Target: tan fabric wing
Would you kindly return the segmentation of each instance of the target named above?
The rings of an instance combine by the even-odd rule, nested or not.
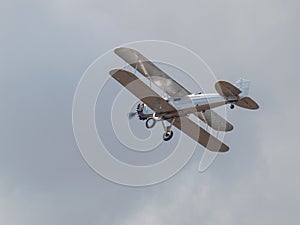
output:
[[[143,102],[154,111],[158,113],[169,111],[176,111],[176,109],[165,100],[162,98],[155,92],[151,89],[143,82],[140,79],[130,72],[125,70],[116,69],[109,72],[111,76],[126,88],[133,94]]]
[[[115,53],[134,68],[138,70],[144,76],[149,79],[157,86],[171,97],[181,97],[190,94],[190,92],[174,80],[172,78],[139,52],[133,49],[123,47],[115,49]]]
[[[211,151],[220,152],[227,152],[229,149],[229,147],[218,139],[207,132],[202,128],[187,117],[177,117],[174,122],[173,125],[179,129],[194,140]]]
[[[213,110],[207,110],[203,113],[198,113],[197,116],[215,130],[220,131],[228,131],[226,132],[233,130],[233,125],[227,121]],[[204,121],[205,120],[207,121]]]

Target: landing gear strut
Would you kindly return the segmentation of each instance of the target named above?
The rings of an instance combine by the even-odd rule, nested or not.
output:
[[[173,124],[175,120],[175,118],[174,118],[169,126],[166,126],[164,123],[164,121],[162,121],[163,129],[164,127],[165,133],[163,135],[163,140],[165,141],[169,141],[173,136],[173,131],[171,129]]]

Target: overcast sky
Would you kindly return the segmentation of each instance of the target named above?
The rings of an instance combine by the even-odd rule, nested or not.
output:
[[[122,224],[129,225],[198,224],[239,225],[262,224],[267,225],[296,224],[299,220],[300,196],[298,130],[300,57],[299,1],[293,0],[200,0],[176,2],[170,0],[80,1],[62,0],[46,1],[15,1],[1,0],[0,15],[0,109],[0,224],[11,225],[30,225],[47,224],[76,225]],[[84,71],[98,56],[123,43],[145,39],[153,39],[171,41],[190,48],[208,63],[219,79],[231,81],[244,77],[252,81],[250,94],[262,106],[258,112],[251,112],[241,109],[231,110],[228,116],[236,128],[224,138],[231,148],[230,152],[219,156],[212,166],[205,173],[197,173],[197,167],[204,148],[199,148],[188,165],[178,174],[164,183],[144,188],[132,188],[114,184],[97,175],[84,161],[76,145],[72,130],[72,103],[75,89]]]

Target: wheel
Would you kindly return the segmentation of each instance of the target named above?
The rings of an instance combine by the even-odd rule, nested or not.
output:
[[[163,134],[163,140],[165,141],[169,141],[173,136],[173,131],[169,131]]]
[[[235,106],[232,104],[230,105],[230,109],[234,109]]]
[[[156,120],[152,118],[148,118],[146,121],[146,127],[149,129],[154,127],[156,123]]]

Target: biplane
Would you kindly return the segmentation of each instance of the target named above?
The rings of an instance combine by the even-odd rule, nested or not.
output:
[[[163,91],[166,96],[162,96],[133,73],[124,69],[114,69],[109,72],[111,76],[140,100],[135,112],[130,114],[131,116],[135,115],[141,120],[145,121],[145,125],[149,129],[153,128],[158,121],[161,121],[164,129],[163,138],[164,142],[170,140],[173,136],[172,128],[175,127],[200,144],[209,150],[219,152],[225,152],[229,150],[229,147],[198,124],[188,117],[193,114],[214,130],[223,132],[227,132],[233,129],[232,125],[212,109],[214,108],[229,104],[231,110],[236,106],[252,110],[259,109],[258,104],[248,96],[249,85],[249,81],[241,79],[234,85],[225,81],[217,81],[215,85],[216,93],[192,93],[177,82],[152,62],[136,50],[129,48],[121,47],[114,50],[114,52],[143,76],[149,80],[150,84],[153,84]]]

